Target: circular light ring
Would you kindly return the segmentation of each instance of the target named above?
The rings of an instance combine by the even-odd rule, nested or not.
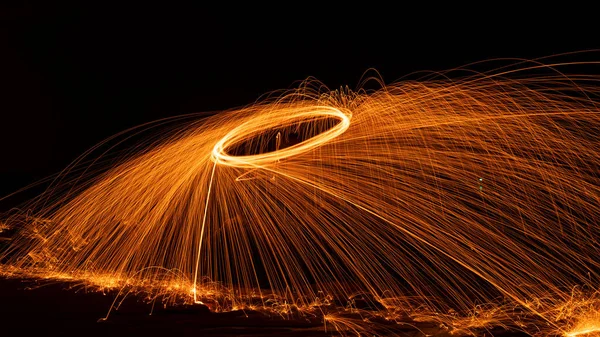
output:
[[[324,106],[309,106],[311,107],[291,108],[272,113],[265,117],[259,116],[233,129],[214,146],[212,153],[212,158],[217,164],[243,168],[252,168],[264,166],[292,156],[300,154],[318,147],[337,137],[346,131],[350,124],[351,115],[332,107]],[[284,127],[288,125],[293,125],[301,121],[322,118],[335,118],[340,121],[331,128],[315,136],[283,149],[261,154],[238,156],[228,154],[227,149],[233,145],[238,144],[273,127]]]

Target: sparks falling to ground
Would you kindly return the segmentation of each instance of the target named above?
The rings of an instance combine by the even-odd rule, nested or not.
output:
[[[464,77],[432,77],[417,81],[401,81],[373,90],[327,90],[315,81],[306,81],[299,89],[274,95],[253,105],[181,123],[170,132],[133,149],[108,166],[100,160],[83,165],[83,158],[65,170],[43,194],[0,222],[0,231],[13,233],[0,245],[1,273],[6,276],[78,281],[102,289],[121,289],[114,303],[130,292],[144,293],[171,303],[204,303],[214,311],[257,310],[286,317],[320,317],[326,330],[352,335],[373,329],[417,322],[434,322],[450,334],[466,335],[498,327],[514,329],[533,335],[591,336],[600,334],[599,260],[600,168],[600,117],[598,77],[577,75],[567,77],[546,65],[522,65]]]

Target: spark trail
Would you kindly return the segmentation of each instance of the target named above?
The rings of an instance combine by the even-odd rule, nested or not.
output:
[[[600,332],[599,262],[600,166],[600,118],[598,77],[580,75],[566,76],[537,64],[528,68],[500,68],[492,73],[396,82],[374,90],[326,90],[316,81],[308,81],[296,89],[242,108],[191,121],[136,150],[96,175],[92,169],[82,176],[66,171],[46,192],[6,218],[1,227],[15,232],[0,251],[1,271],[6,276],[77,280],[105,288],[126,288],[208,303],[217,311],[243,309],[262,310],[282,315],[321,315],[326,327],[351,334],[371,327],[364,317],[377,317],[394,323],[434,321],[455,334],[471,334],[478,329],[509,327],[534,335],[590,336]]]

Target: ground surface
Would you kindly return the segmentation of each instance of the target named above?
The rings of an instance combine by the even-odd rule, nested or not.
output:
[[[105,316],[114,299],[114,294],[104,294],[97,292],[89,292],[84,289],[68,289],[68,285],[56,283],[37,286],[35,282],[10,279],[0,279],[0,324],[3,332],[10,332],[12,336],[111,336],[252,336],[339,336],[334,331],[324,331],[324,323],[288,320],[283,320],[277,317],[268,317],[259,313],[246,312],[212,313],[202,306],[164,308],[160,305],[153,306],[133,297],[126,299],[119,311],[113,311],[107,321],[97,322]],[[430,324],[421,324],[417,329],[406,327],[400,329],[393,335],[404,336],[424,336],[423,332],[439,336],[443,336],[436,327]],[[497,331],[494,336],[518,336],[516,333]],[[482,332],[482,336],[490,336],[489,332]]]

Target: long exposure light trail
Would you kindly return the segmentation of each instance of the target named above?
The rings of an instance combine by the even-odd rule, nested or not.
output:
[[[179,119],[177,127],[130,150],[117,161],[96,161],[67,169],[42,195],[6,216],[0,224],[0,273],[7,277],[28,277],[79,282],[103,289],[121,289],[120,294],[138,293],[172,302],[203,303],[215,311],[256,310],[286,318],[302,316],[321,319],[327,331],[354,334],[407,325],[429,322],[454,335],[475,335],[483,329],[504,328],[518,330],[534,336],[592,336],[600,334],[600,229],[600,117],[598,75],[566,75],[538,63],[531,67],[499,68],[493,73],[472,73],[465,77],[433,76],[417,81],[399,81],[374,90],[329,90],[315,80],[248,106],[197,119]]]

